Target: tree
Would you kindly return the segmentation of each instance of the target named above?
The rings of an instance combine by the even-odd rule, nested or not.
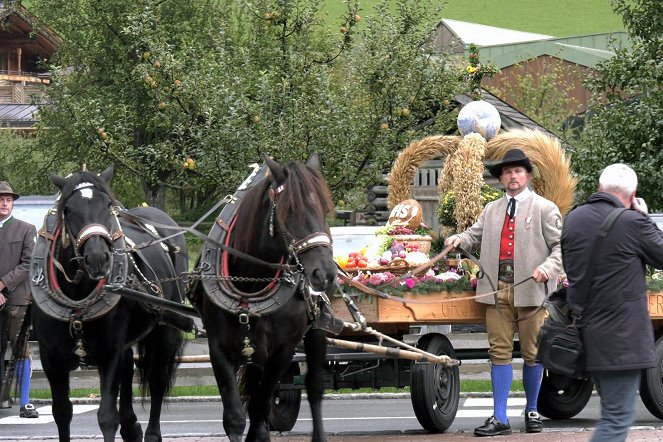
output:
[[[602,168],[614,162],[626,163],[634,169],[639,177],[638,194],[648,202],[650,209],[658,210],[663,209],[663,195],[660,191],[660,184],[663,180],[663,64],[663,13],[658,0],[612,0],[614,10],[623,17],[625,27],[632,41],[632,48],[616,47],[614,57],[599,64],[597,70],[599,75],[589,81],[588,86],[601,100],[587,119],[581,142],[572,154],[573,168],[580,176],[580,188],[585,198],[597,188],[598,177]]]
[[[185,2],[177,0],[104,0],[32,0],[34,12],[61,35],[66,43],[55,59],[53,83],[48,92],[48,105],[40,108],[41,123],[49,129],[41,145],[56,158],[84,161],[101,169],[109,162],[119,163],[118,172],[127,179],[141,180],[148,202],[164,208],[167,188],[180,192],[182,211],[211,206],[219,197],[233,191],[248,172],[247,166],[268,154],[280,160],[304,159],[313,151],[322,153],[323,171],[338,198],[377,179],[412,138],[452,130],[456,119],[447,104],[460,91],[462,74],[449,68],[443,56],[433,56],[431,36],[439,14],[434,2],[385,1],[371,14],[361,17],[358,2],[349,2],[344,17],[322,19],[317,0],[204,0]]]
[[[572,96],[574,85],[573,79],[580,75],[579,70],[571,68],[571,64],[552,57],[543,61],[544,68],[535,70],[529,69],[526,63],[517,64],[514,68],[516,73],[512,82],[504,82],[493,88],[489,88],[490,91],[556,134],[564,138],[563,124],[573,113],[568,109],[577,101]]]

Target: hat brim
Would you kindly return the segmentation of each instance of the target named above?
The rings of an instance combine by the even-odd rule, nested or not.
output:
[[[532,173],[532,165],[530,159],[522,159],[520,160],[510,161],[496,164],[487,168],[492,176],[499,179],[502,173],[502,169],[507,166],[519,165],[525,167],[528,173]]]
[[[11,195],[14,201],[20,198],[20,194],[9,192],[0,192],[0,195]]]

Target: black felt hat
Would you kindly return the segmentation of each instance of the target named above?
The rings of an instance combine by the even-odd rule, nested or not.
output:
[[[503,167],[508,166],[514,165],[518,165],[522,166],[526,169],[528,173],[532,173],[532,164],[530,160],[521,149],[514,148],[508,151],[507,152],[501,162],[496,164],[489,167],[489,171],[491,175],[499,179],[501,176]]]

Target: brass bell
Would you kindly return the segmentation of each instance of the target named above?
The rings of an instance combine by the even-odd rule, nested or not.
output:
[[[85,351],[83,343],[81,340],[77,341],[75,345],[76,347],[74,351],[75,355],[80,358],[84,358],[87,354],[86,349]]]
[[[244,346],[242,350],[242,354],[245,358],[250,359],[254,353],[255,351],[253,347],[252,347],[250,343],[250,339],[246,336],[243,341]]]

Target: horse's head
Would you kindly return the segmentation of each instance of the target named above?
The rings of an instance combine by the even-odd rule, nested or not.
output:
[[[320,171],[319,157],[315,154],[310,156],[306,163],[290,162],[282,166],[269,158],[265,159],[274,180],[267,193],[275,215],[273,225],[276,235],[280,234],[294,259],[300,263],[312,288],[317,291],[326,291],[332,287],[337,275],[337,268],[333,258],[330,231],[325,217],[334,209],[329,188]]]
[[[262,259],[273,261],[288,258],[303,270],[314,291],[326,291],[332,287],[337,274],[337,268],[333,260],[329,228],[326,221],[326,216],[333,208],[330,190],[320,172],[318,156],[312,155],[306,163],[292,161],[282,166],[272,159],[267,158],[266,163],[270,171],[270,176],[245,196],[235,224],[242,227],[243,235],[237,235],[237,241],[234,246]],[[246,266],[238,265],[238,272],[247,274]]]
[[[108,186],[113,175],[113,165],[97,175],[85,171],[76,173],[65,178],[50,173],[50,180],[60,189],[61,195],[57,204],[57,208],[60,219],[62,241],[65,249],[72,248],[74,260],[79,260],[81,266],[92,280],[100,280],[108,274],[111,266],[111,244],[113,240],[113,230],[117,228],[117,220],[112,208],[118,205]]]

